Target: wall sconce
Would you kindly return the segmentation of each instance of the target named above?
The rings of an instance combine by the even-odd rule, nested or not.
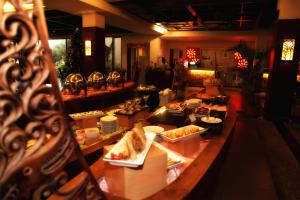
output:
[[[282,51],[281,60],[288,61],[294,60],[293,59],[294,50],[295,44],[295,39],[285,39],[283,40],[283,44]]]
[[[139,57],[143,56],[143,50],[140,46],[140,48],[138,48],[138,55]]]
[[[91,40],[85,40],[85,56],[91,56],[92,54],[92,45]]]

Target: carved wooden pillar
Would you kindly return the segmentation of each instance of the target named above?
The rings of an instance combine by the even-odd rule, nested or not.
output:
[[[53,195],[65,199],[91,199],[100,198],[102,193],[86,162],[74,137],[71,128],[64,115],[63,106],[57,82],[56,70],[52,61],[52,55],[48,43],[48,33],[43,9],[42,0],[23,1],[19,0],[2,0],[0,4],[0,35],[2,35],[0,43],[1,47],[0,56],[0,199],[46,199]],[[83,171],[82,179],[68,191],[61,191],[62,187],[69,180],[68,173],[64,168],[74,154],[78,159],[79,165]],[[26,61],[22,66],[10,60],[17,60],[21,58]],[[52,87],[47,86],[44,82],[51,79]]]
[[[291,109],[292,101],[296,86],[297,75],[299,58],[300,56],[300,26],[299,28],[300,20],[298,19],[291,19],[287,20],[279,20],[276,25],[274,37],[275,49],[275,58],[273,67],[269,77],[267,98],[265,108],[266,106],[266,114],[269,119],[276,120],[288,120],[291,114]],[[282,59],[283,43],[285,39],[295,39],[295,43],[293,56],[293,60],[286,60]]]

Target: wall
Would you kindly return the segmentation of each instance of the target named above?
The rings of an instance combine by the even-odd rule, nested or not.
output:
[[[130,35],[122,37],[122,67],[127,69],[127,43],[150,43],[150,62],[158,63],[158,58],[164,56],[168,62],[169,60],[169,53],[170,49],[183,49],[183,54],[186,48],[191,47],[196,47],[202,49],[212,49],[225,50],[239,44],[240,40],[246,41],[248,46],[254,49],[258,49],[263,50],[271,46],[271,31],[267,30],[263,31],[260,30],[256,31],[245,31],[241,32],[235,31],[216,31],[212,32],[206,31],[199,32],[185,31],[171,31],[164,35],[159,37],[155,36],[139,35]]]
[[[164,47],[164,44],[159,37],[155,36],[145,35],[129,35],[127,36],[123,36],[122,39],[122,68],[127,68],[127,44],[130,43],[150,43],[150,63],[153,62],[153,63],[158,62],[158,58],[162,56]]]
[[[217,31],[211,32],[207,31],[199,32],[192,32],[168,33],[162,37],[165,43],[165,47],[163,51],[163,55],[169,60],[169,53],[170,49],[181,49],[185,55],[186,48],[192,47],[196,48],[200,48],[200,51],[210,51],[217,55],[226,52],[226,50],[235,46],[239,45],[240,41],[245,41],[247,44],[247,46],[258,51],[264,51],[270,48],[272,44],[272,32],[269,30],[259,30],[255,31],[246,31],[242,32],[236,31]],[[212,62],[212,66],[218,65],[213,60]],[[269,62],[269,58],[265,60]],[[267,62],[266,65],[268,66]]]
[[[277,9],[278,7],[279,13],[279,19],[300,19],[300,11],[299,13],[300,5],[300,1],[298,0],[278,0]]]

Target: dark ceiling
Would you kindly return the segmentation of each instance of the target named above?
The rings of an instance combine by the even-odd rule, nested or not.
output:
[[[111,4],[151,23],[160,23],[165,26],[168,30],[251,30],[259,28],[268,28],[274,23],[278,15],[277,8],[277,0],[189,0],[191,1],[183,0],[105,0]]]
[[[187,31],[191,30],[195,31],[208,30],[252,30],[260,28],[268,28],[273,25],[277,18],[278,14],[276,6],[277,4],[277,0],[189,0],[191,1],[183,0],[106,0],[107,2],[136,16],[150,23],[159,23],[166,27],[169,30],[174,30]],[[77,27],[82,27],[82,17],[57,10],[46,10],[46,16],[50,37],[63,37],[70,36]],[[118,35],[130,32],[129,31],[119,28],[107,25],[106,24],[105,31],[107,35]]]
[[[48,10],[45,12],[47,24],[50,37],[54,38],[57,37],[59,38],[64,37],[69,37],[73,33],[76,28],[81,28],[82,26],[82,17],[80,16],[70,14],[62,11],[56,10]],[[106,24],[105,29],[106,36],[107,35],[118,35],[126,33],[130,32],[129,31],[119,28],[112,26]]]
[[[80,28],[82,27],[82,17],[74,15],[64,12],[56,10],[48,10],[45,12],[47,24],[50,37],[59,37],[70,36],[74,31],[77,27]]]

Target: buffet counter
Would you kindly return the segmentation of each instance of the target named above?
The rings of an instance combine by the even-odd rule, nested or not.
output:
[[[205,68],[200,68],[198,69],[189,69],[188,73],[189,85],[190,86],[203,86],[203,81],[204,79],[213,78],[215,77],[215,71],[213,69]]]
[[[189,139],[173,143],[165,141],[157,141],[163,146],[179,154],[185,158],[186,162],[179,166],[168,171],[167,180],[167,184],[159,189],[158,192],[147,197],[147,199],[182,199],[190,195],[193,189],[197,187],[197,192],[207,192],[211,185],[212,177],[217,173],[213,170],[219,166],[222,155],[226,149],[226,147],[230,140],[233,128],[234,128],[236,120],[236,114],[233,107],[230,103],[227,107],[227,112],[222,123],[222,127],[217,134],[208,134],[208,136],[198,136],[192,139]],[[90,167],[99,184],[104,191],[107,199],[121,199],[109,189],[103,181],[105,182],[104,176],[108,174],[108,171],[115,172],[116,167],[111,165],[108,163],[103,161],[103,156],[90,166]],[[69,190],[73,185],[81,180],[83,174],[81,173],[65,185],[61,190]],[[151,125],[158,125],[162,127],[166,130],[174,129],[176,126],[169,124],[155,123],[151,122]],[[120,176],[114,176],[118,177],[112,181],[117,185],[120,184],[122,181]],[[145,177],[148,179],[139,183],[144,184],[151,181],[154,177]],[[150,152],[155,150],[152,150],[156,148],[153,144],[150,148]],[[150,123],[145,122],[144,126]],[[154,174],[159,172],[154,170]],[[199,191],[198,186],[200,190],[206,190],[204,191]],[[150,184],[149,187],[153,187]]]
[[[89,110],[95,110],[101,108],[112,106],[122,102],[130,98],[132,98],[136,84],[133,82],[125,82],[123,87],[114,87],[108,86],[106,90],[95,90],[92,88],[88,88],[87,90],[87,94],[85,95],[83,90],[79,95],[71,95],[63,92],[62,94],[62,98],[64,102],[65,109],[68,114],[73,113],[79,112],[83,112]]]

